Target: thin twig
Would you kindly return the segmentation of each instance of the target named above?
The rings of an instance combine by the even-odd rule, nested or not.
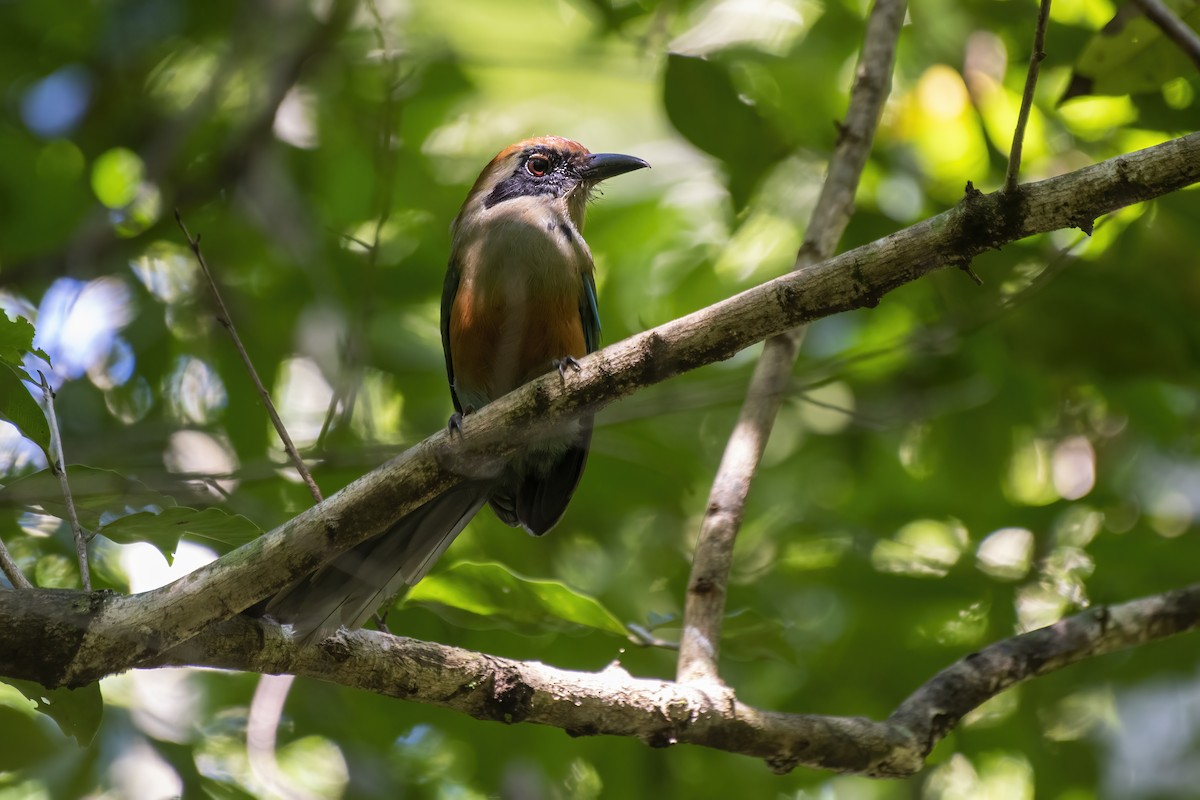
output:
[[[1161,0],[1133,0],[1134,4],[1138,6],[1151,21],[1158,25],[1165,35],[1178,45],[1181,50],[1200,68],[1200,35],[1185,23]]]
[[[747,495],[790,381],[790,374],[803,339],[803,327],[767,341],[750,383],[738,421],[726,447],[706,505],[690,574],[677,667],[677,680],[720,682],[718,670],[719,639],[734,545],[742,521]],[[794,269],[799,269],[827,258],[833,252],[852,214],[854,197],[885,100],[889,94],[896,44],[906,11],[905,0],[877,0],[871,12],[847,113],[822,191],[812,215]]]
[[[1003,191],[1014,191],[1017,185],[1022,155],[1023,141],[1034,97],[1041,62],[1046,55],[1043,49],[1050,10],[1051,0],[1041,0],[1027,75],[1017,122],[1015,127]]]
[[[317,503],[321,502],[323,498],[319,489],[299,454],[274,406],[269,394],[253,365],[248,353],[242,343],[215,281],[201,252],[199,237],[192,237],[183,220],[180,212],[176,209],[175,218],[199,264],[217,303],[219,312],[217,318],[221,325],[226,328],[254,384],[289,457]]]
[[[361,381],[361,370],[368,337],[367,331],[373,310],[382,230],[392,215],[394,199],[394,182],[397,166],[397,154],[393,139],[398,110],[396,99],[397,90],[403,85],[399,64],[385,36],[387,26],[374,0],[368,0],[366,5],[374,23],[374,36],[386,69],[387,90],[382,109],[377,147],[377,180],[374,206],[378,208],[371,242],[367,243],[352,236],[346,237],[364,248],[367,256],[360,283],[359,305],[343,347],[343,365],[336,389],[333,393],[316,444],[320,451],[338,413],[347,422],[353,414]],[[363,415],[368,428],[372,425],[371,417]]]
[[[29,589],[34,588],[32,584],[24,575],[21,571],[2,540],[0,540],[0,569],[16,589]]]
[[[58,476],[66,505],[80,569],[83,591],[91,592],[90,572],[88,563],[87,538],[79,522],[68,481],[61,434],[54,406],[54,393],[44,374],[39,369],[38,374],[43,395],[46,415],[50,430],[50,443],[51,471]]]

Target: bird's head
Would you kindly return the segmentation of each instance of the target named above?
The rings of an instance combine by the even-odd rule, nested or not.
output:
[[[470,210],[485,211],[517,198],[541,198],[547,201],[564,203],[576,228],[582,228],[585,206],[593,187],[605,179],[649,166],[648,162],[633,156],[609,153],[591,153],[578,142],[555,136],[545,136],[520,141],[502,150],[479,175],[460,213],[460,217]]]

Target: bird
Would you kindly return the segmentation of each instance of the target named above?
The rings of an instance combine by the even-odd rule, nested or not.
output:
[[[600,181],[651,166],[641,158],[614,153],[592,153],[578,142],[555,135],[522,140],[501,150],[479,174],[451,226],[451,249],[441,301],[441,338],[454,413],[449,417],[450,432],[462,432],[463,417],[551,370],[578,369],[576,360],[599,348],[601,330],[592,254],[582,235],[586,207]],[[327,638],[341,626],[353,629],[363,626],[382,604],[421,580],[466,524],[488,503],[501,521],[540,537],[560,520],[583,474],[591,439],[592,418],[587,416],[541,440],[523,443],[499,469],[472,476],[401,518],[386,531],[351,548],[309,575],[296,580],[267,602],[265,612],[281,623],[289,624],[302,646]]]

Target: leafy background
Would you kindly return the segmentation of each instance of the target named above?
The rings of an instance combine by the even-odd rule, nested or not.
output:
[[[443,425],[449,412],[436,319],[450,222],[478,169],[510,140],[551,132],[648,159],[654,168],[612,181],[592,209],[586,235],[596,256],[605,341],[611,342],[715,301],[790,267],[843,113],[868,5],[860,0],[465,0],[461,2],[283,3],[27,0],[0,5],[0,306],[34,322],[54,387],[67,457],[94,528],[93,575],[98,586],[135,591],[159,584],[308,506],[224,331],[170,211],[178,207],[216,272],[241,335],[327,494]],[[814,324],[752,496],[735,566],[722,670],[744,700],[770,709],[882,717],[929,675],[972,649],[1094,603],[1121,601],[1195,581],[1200,503],[1200,202],[1191,190],[1104,218],[1090,239],[1074,230],[1031,239],[977,260],[984,287],[949,271],[891,293],[878,307]],[[313,682],[295,685],[280,738],[283,767],[323,797],[510,797],[1194,797],[1200,748],[1200,687],[1194,639],[1187,637],[1087,663],[1001,695],[936,749],[928,770],[908,781],[884,783],[801,770],[782,777],[741,756],[494,724]],[[636,395],[601,414],[586,478],[555,535],[534,541],[482,514],[388,623],[399,633],[591,671],[617,660],[635,675],[671,677],[675,653],[629,639],[676,636],[693,535],[755,351]],[[0,684],[0,798],[254,796],[263,790],[246,768],[243,726],[256,675],[164,669],[113,677],[82,699]],[[842,247],[864,243],[954,204],[968,179],[987,191],[1000,185],[1032,33],[1035,3],[921,0],[902,34],[893,91]],[[1026,148],[1025,179],[1056,174],[1194,129],[1197,80],[1155,34],[1096,36],[1117,9],[1105,0],[1057,0]],[[40,447],[0,421],[0,535],[37,585],[78,586],[72,547]],[[42,441],[21,389],[5,376],[2,413]],[[29,331],[0,324],[0,354],[13,365]],[[1074,75],[1088,90],[1060,105]]]

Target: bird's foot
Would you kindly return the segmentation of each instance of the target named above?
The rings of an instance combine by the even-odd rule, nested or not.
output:
[[[461,437],[463,433],[462,427],[465,415],[473,413],[474,407],[468,407],[462,412],[457,412],[452,413],[447,422],[447,430],[451,437],[456,433]]]
[[[572,355],[568,355],[560,359],[554,359],[552,362],[553,367],[557,370],[561,378],[565,380],[565,375],[568,368],[577,373],[582,369],[579,363]]]

